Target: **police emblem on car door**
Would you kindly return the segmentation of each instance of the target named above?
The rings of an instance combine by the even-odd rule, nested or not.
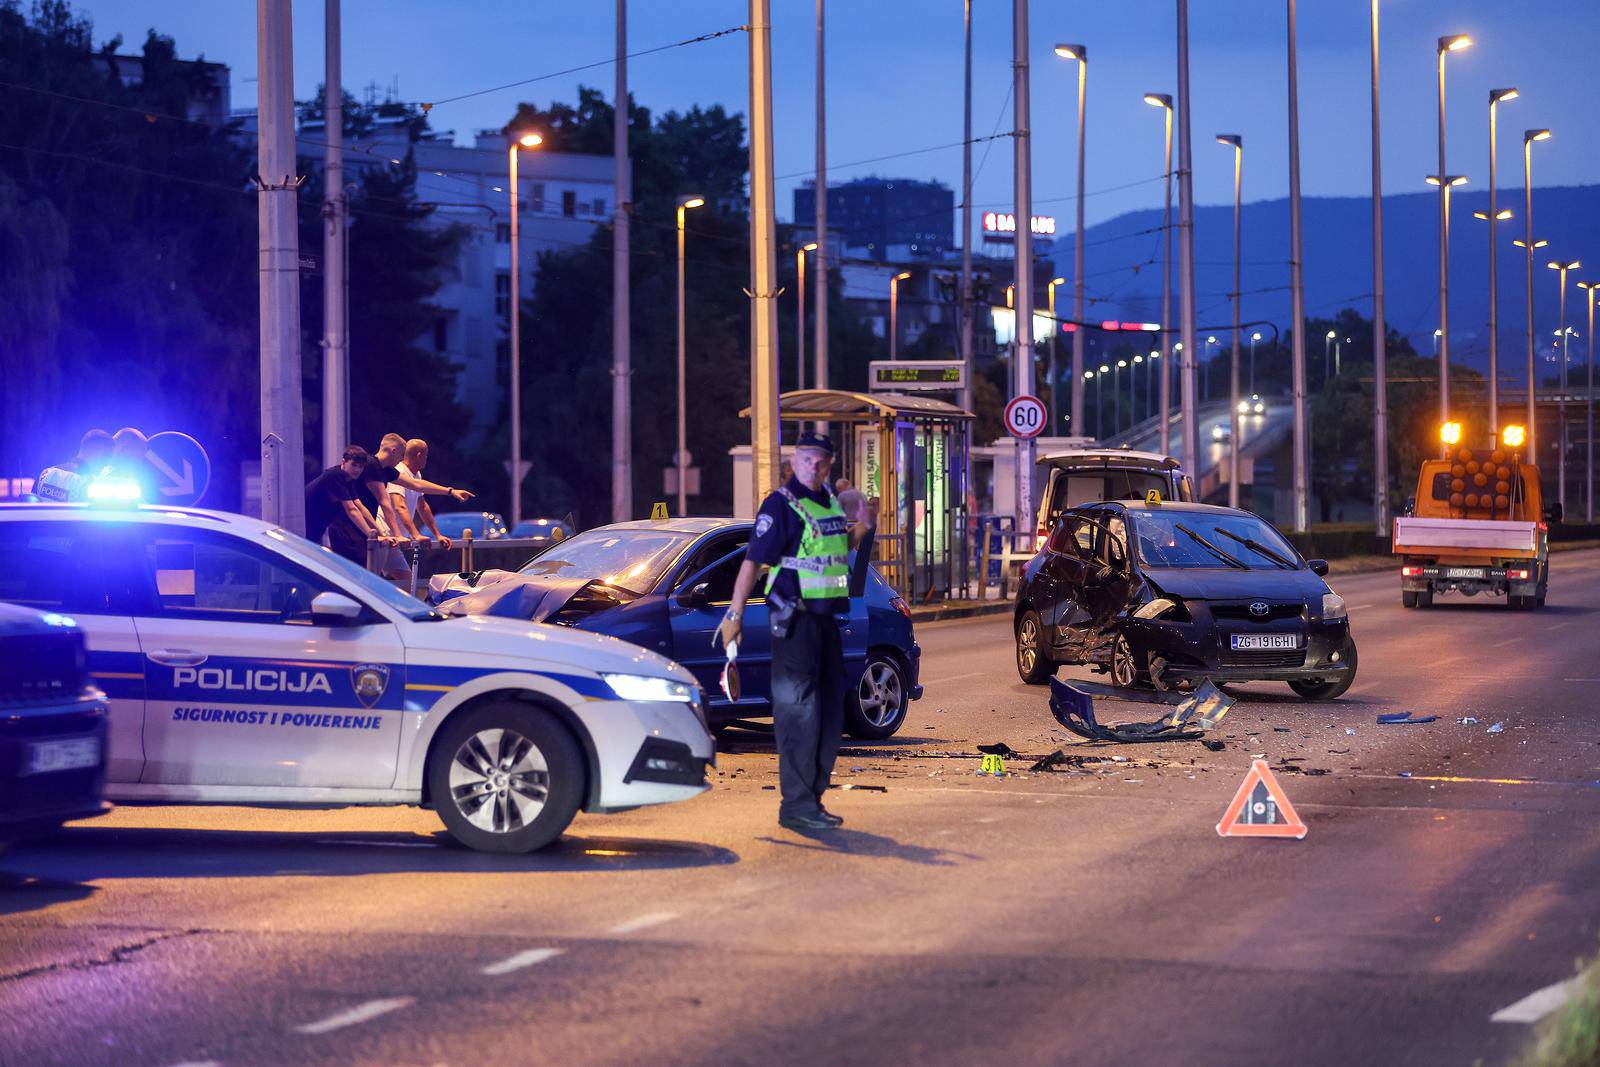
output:
[[[390,669],[387,665],[370,663],[352,665],[351,670],[354,694],[366,708],[373,708],[383,696],[388,684]]]

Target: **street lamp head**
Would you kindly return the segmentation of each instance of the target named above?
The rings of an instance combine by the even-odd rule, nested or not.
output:
[[[1466,176],[1462,175],[1445,175],[1443,178],[1443,184],[1449,187],[1454,187],[1466,184],[1468,180]],[[1441,180],[1439,175],[1428,175],[1425,180],[1427,184],[1437,187],[1441,185]]]
[[[1217,338],[1213,335],[1207,336],[1206,341],[1207,344],[1214,344],[1218,343]]]
[[[1535,250],[1548,246],[1548,239],[1538,239],[1533,244],[1532,248]],[[1513,244],[1517,247],[1527,249],[1528,245],[1521,239],[1514,239]]]
[[[1143,97],[1144,102],[1151,106],[1171,110],[1173,106],[1173,99],[1170,94],[1158,93],[1146,93]]]
[[[1078,44],[1057,44],[1054,50],[1057,57],[1086,63],[1087,55],[1085,46]]]
[[[700,207],[705,204],[704,198],[700,196],[689,196],[680,198],[678,205],[681,209],[691,209]]]
[[[1575,269],[1579,268],[1582,264],[1578,261],[1565,262],[1557,261],[1548,261],[1547,267],[1554,270],[1563,271]]]
[[[1525,130],[1524,139],[1525,144],[1537,141],[1541,141],[1548,140],[1551,136],[1551,132],[1549,129]]]
[[[1131,361],[1135,364],[1139,364],[1144,362],[1144,357],[1141,355],[1135,355]]]
[[[912,272],[908,271],[904,271],[894,275],[892,281],[897,282],[902,281],[911,277]]]
[[[538,134],[532,132],[521,135],[517,140],[517,144],[524,148],[533,148],[542,144],[542,137]]]
[[[1336,334],[1334,330],[1329,330],[1326,334],[1326,339],[1331,340],[1335,338]]]
[[[801,246],[801,251],[806,252],[815,251],[818,247],[818,242],[809,242]]]
[[[1262,335],[1258,332],[1256,332],[1251,335],[1251,340],[1259,342],[1262,338]]]
[[[1084,378],[1087,380],[1092,380],[1095,376],[1095,371],[1089,370],[1084,372]]]
[[[1440,54],[1462,50],[1473,45],[1469,35],[1451,35],[1438,38],[1438,50]]]
[[[1433,337],[1438,337],[1442,336],[1442,330],[1438,329],[1433,330]]]
[[[1513,211],[1508,208],[1498,210],[1494,216],[1495,221],[1507,221],[1514,217]],[[1474,211],[1474,217],[1481,220],[1488,220],[1490,216],[1486,212],[1478,211]]]
[[[1049,282],[1049,286],[1056,286],[1065,284],[1066,279],[1063,277],[1056,277]]]
[[[1182,342],[1178,342],[1173,346],[1175,351],[1179,351],[1183,350],[1184,346]]]
[[[1108,373],[1112,370],[1109,365],[1102,364],[1099,369],[1099,373],[1104,374]]]
[[[1516,88],[1499,88],[1497,89],[1491,89],[1489,95],[1489,101],[1492,105],[1504,101],[1518,98],[1519,94]]]
[[[1148,359],[1155,360],[1160,358],[1160,354],[1158,350],[1152,350],[1149,354]]]
[[[1128,361],[1125,359],[1118,359],[1116,366],[1119,370],[1120,369],[1128,366]]]
[[[1217,134],[1216,141],[1221,144],[1233,147],[1242,151],[1242,135],[1234,134]]]

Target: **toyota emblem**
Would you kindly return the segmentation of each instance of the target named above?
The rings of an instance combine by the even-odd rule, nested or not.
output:
[[[1270,610],[1269,605],[1265,602],[1258,601],[1251,603],[1248,607],[1250,614],[1257,617],[1264,617],[1268,615]]]

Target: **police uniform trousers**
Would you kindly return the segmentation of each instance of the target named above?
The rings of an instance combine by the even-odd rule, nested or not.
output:
[[[807,611],[802,605],[796,613],[789,637],[772,639],[771,687],[781,790],[780,816],[814,814],[829,783],[840,745],[845,694],[842,642],[838,623],[832,614]]]

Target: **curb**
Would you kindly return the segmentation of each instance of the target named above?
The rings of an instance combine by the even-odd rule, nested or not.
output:
[[[946,605],[913,606],[911,610],[913,623],[925,623],[973,617],[989,616],[1009,614],[1014,610],[1015,605],[1013,600],[996,600],[994,601],[968,602]]]

